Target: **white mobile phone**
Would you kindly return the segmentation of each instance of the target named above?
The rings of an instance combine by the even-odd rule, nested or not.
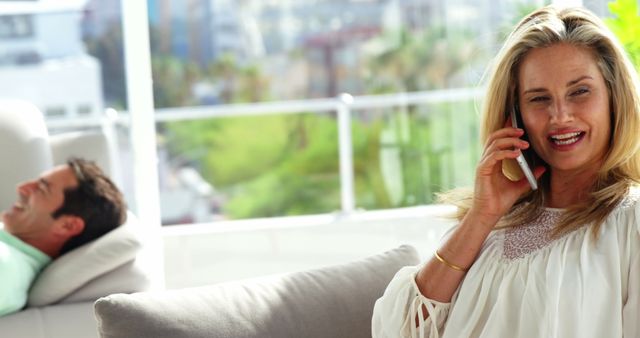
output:
[[[537,187],[537,182],[523,154],[522,153],[515,159],[531,186],[532,190],[537,190],[538,186]],[[516,107],[514,106],[510,113],[511,115],[511,123],[513,128],[518,128],[517,124],[516,115]]]

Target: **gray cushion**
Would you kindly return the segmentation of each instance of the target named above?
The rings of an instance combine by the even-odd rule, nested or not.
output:
[[[167,337],[226,337],[247,337],[310,338],[319,337],[346,338],[371,337],[371,319],[374,303],[382,294],[395,273],[403,266],[416,264],[420,261],[416,250],[409,246],[402,246],[393,250],[352,263],[283,275],[188,289],[113,295],[99,299],[94,305],[100,333],[103,338],[150,337],[158,338]]]

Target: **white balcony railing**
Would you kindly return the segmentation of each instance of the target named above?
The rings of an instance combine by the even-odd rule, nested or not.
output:
[[[463,88],[456,89],[368,96],[352,96],[347,93],[334,98],[240,104],[156,109],[154,116],[156,123],[216,118],[262,116],[278,114],[323,113],[333,112],[337,114],[338,134],[341,205],[340,216],[347,216],[355,210],[356,206],[354,187],[354,176],[351,125],[351,118],[354,110],[384,111],[380,108],[417,106],[438,103],[448,103],[464,101],[478,101],[482,93],[482,88]],[[131,115],[127,112],[116,113],[112,109],[108,109],[104,117],[100,119],[92,118],[78,118],[72,119],[50,118],[47,122],[49,129],[71,128],[75,129],[91,127],[102,127],[108,135],[113,136],[118,134],[112,131],[114,126],[120,126],[128,129],[131,124]],[[134,139],[132,143],[138,142]],[[117,143],[114,139],[113,144]]]

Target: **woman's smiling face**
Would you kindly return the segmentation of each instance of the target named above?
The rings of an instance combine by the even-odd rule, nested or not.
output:
[[[562,43],[547,47],[534,49],[527,53],[518,69],[518,93],[520,109],[525,128],[533,148],[542,160],[548,164],[552,172],[597,171],[602,163],[609,148],[611,129],[610,99],[606,84],[594,57],[589,49]]]

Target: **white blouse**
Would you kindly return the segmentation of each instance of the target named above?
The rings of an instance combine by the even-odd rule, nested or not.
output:
[[[526,337],[577,337],[581,338],[626,337],[640,337],[640,204],[638,194],[634,192],[612,211],[599,230],[600,235],[597,242],[593,242],[592,227],[584,226],[557,239],[550,239],[550,233],[563,211],[549,208],[534,222],[517,227],[494,230],[487,238],[476,261],[472,266],[449,303],[442,303],[424,297],[418,290],[414,279],[420,266],[402,268],[395,276],[380,299],[375,304],[372,322],[373,338],[422,337],[460,338],[465,337],[509,338]],[[424,304],[429,315],[426,320],[416,314]],[[416,328],[416,316],[420,322]]]

